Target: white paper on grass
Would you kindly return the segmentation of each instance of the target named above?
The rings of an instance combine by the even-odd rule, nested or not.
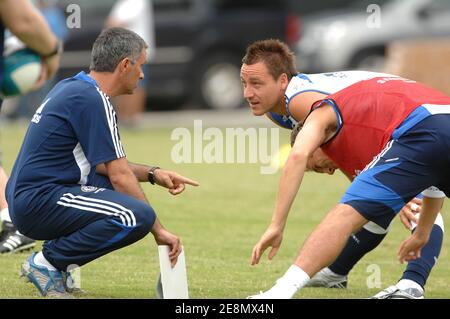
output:
[[[182,251],[178,257],[177,263],[172,269],[169,257],[170,247],[166,245],[159,245],[158,248],[161,274],[160,275],[162,287],[163,299],[188,299],[188,286],[186,268],[184,252],[184,246]]]

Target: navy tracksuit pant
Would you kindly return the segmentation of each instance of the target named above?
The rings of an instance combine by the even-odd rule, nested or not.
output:
[[[43,253],[46,259],[58,269],[64,271],[71,265],[81,266],[114,250],[130,245],[148,234],[156,218],[155,212],[148,204],[122,193],[114,191],[112,185],[106,177],[100,175],[96,175],[90,186],[75,185],[71,186],[55,186],[52,192],[43,192],[36,198],[24,205],[19,204],[13,207],[11,215],[13,221],[21,233],[33,239],[44,240]],[[27,195],[25,191],[16,198],[15,203],[24,203]]]

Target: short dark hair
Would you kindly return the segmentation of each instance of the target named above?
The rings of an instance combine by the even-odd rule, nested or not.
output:
[[[95,41],[93,45],[91,57],[90,70],[100,72],[114,72],[118,64],[125,58],[129,58],[134,64],[144,48],[145,50],[148,46],[142,38],[133,31],[118,27],[114,27],[102,31]]]
[[[260,62],[264,63],[275,80],[277,80],[281,74],[286,73],[289,79],[298,74],[295,63],[295,56],[294,54],[285,43],[277,39],[269,39],[265,40],[257,41],[248,46],[245,55],[242,60],[242,63],[250,65]]]

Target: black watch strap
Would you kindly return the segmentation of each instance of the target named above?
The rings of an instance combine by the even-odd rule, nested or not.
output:
[[[54,56],[62,52],[62,45],[61,41],[58,40],[55,45],[55,47],[53,51],[48,54],[45,55],[41,55],[42,58],[49,58]]]
[[[158,169],[160,169],[160,167],[154,166],[150,168],[148,172],[148,180],[153,186],[155,183],[155,179],[154,172]]]

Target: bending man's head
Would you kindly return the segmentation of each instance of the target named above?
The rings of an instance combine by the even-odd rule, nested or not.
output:
[[[297,74],[294,55],[289,49],[287,45],[280,41],[275,39],[269,39],[255,42],[248,47],[245,55],[242,60],[241,75],[244,91],[244,98],[246,99],[255,115],[261,115],[280,107],[284,101],[284,94],[289,82],[291,78]]]

